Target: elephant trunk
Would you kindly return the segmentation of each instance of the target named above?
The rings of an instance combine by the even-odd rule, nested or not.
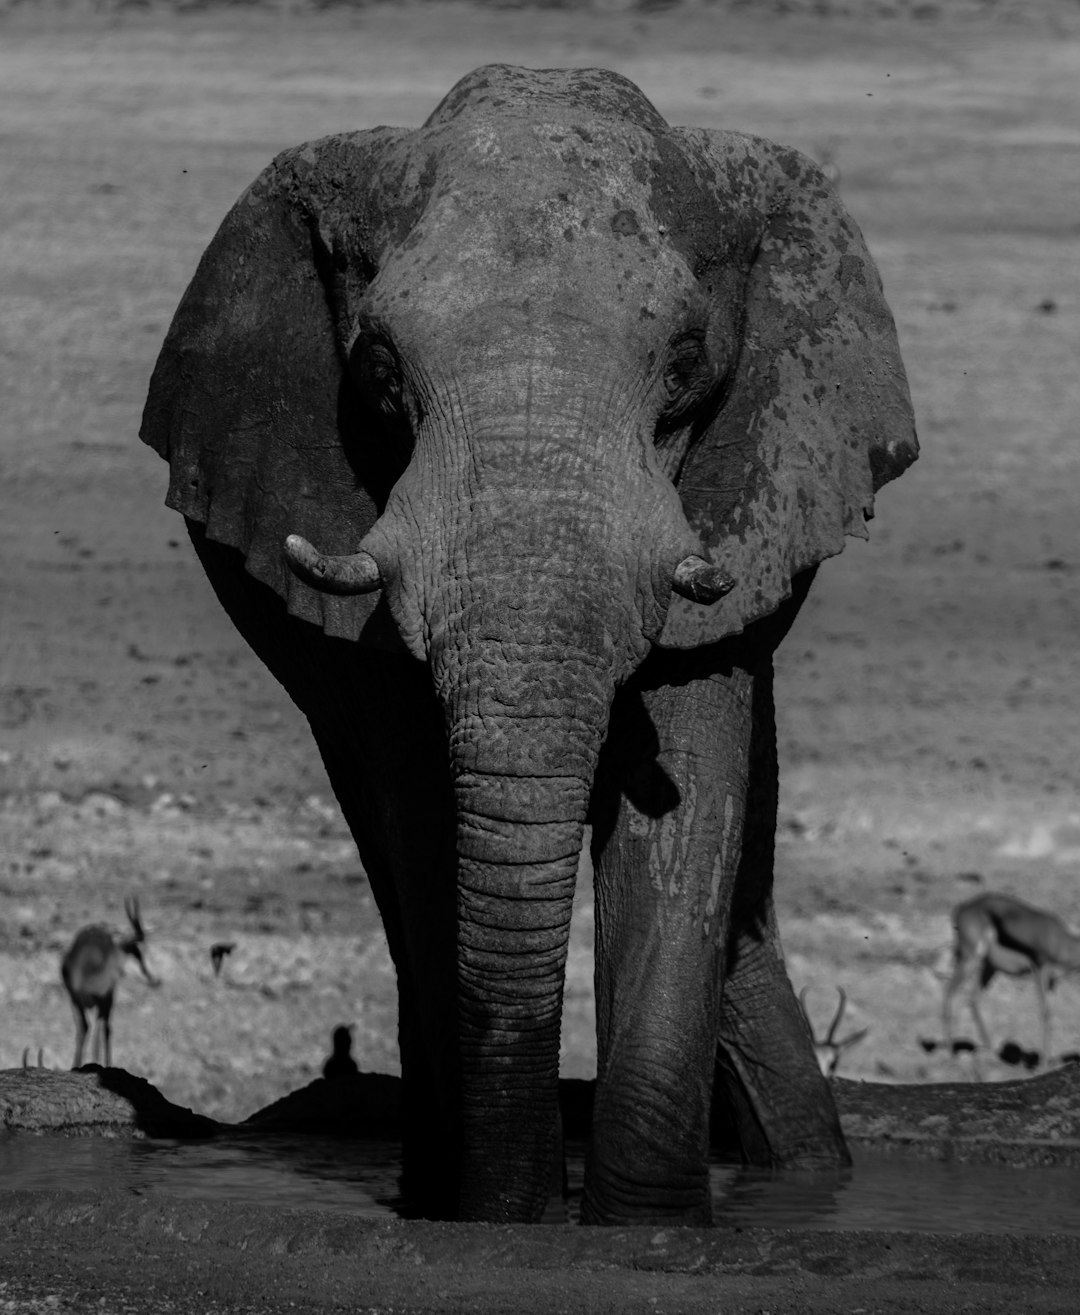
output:
[[[615,683],[594,666],[586,682],[577,664],[552,657],[531,661],[521,680],[549,706],[494,708],[501,695],[490,663],[477,662],[451,698],[450,747],[457,807],[459,1031],[464,1168],[459,1209],[460,1217],[528,1221],[540,1219],[561,1166],[557,1087],[564,974],[576,875],[594,770]]]

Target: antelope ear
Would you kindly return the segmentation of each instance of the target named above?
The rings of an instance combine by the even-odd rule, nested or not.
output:
[[[875,491],[902,472],[918,456],[913,414],[895,330],[878,275],[859,230],[816,165],[798,152],[739,134],[681,129],[678,134],[693,171],[719,205],[728,242],[732,233],[751,233],[742,342],[722,410],[688,453],[678,487],[690,522],[700,533],[709,558],[736,578],[736,588],[710,608],[675,597],[660,643],[674,647],[691,647],[721,639],[774,610],[790,594],[794,576],[842,550],[846,535],[866,537]]]
[[[208,538],[242,552],[248,572],[283,597],[290,613],[322,626],[329,635],[357,638],[377,604],[377,596],[331,597],[302,584],[281,560],[285,536],[298,532],[329,553],[351,553],[377,518],[376,490],[365,484],[366,448],[376,441],[356,413],[343,362],[348,302],[363,289],[372,265],[366,253],[347,250],[349,233],[361,227],[343,205],[363,206],[382,154],[403,134],[381,129],[307,144],[278,156],[234,205],[208,247],[177,310],[153,372],[140,434],[171,465],[167,505],[204,526]]]

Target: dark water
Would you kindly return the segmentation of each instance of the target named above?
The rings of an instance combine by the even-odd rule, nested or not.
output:
[[[387,1217],[398,1209],[398,1149],[396,1144],[293,1137],[268,1141],[134,1142],[0,1134],[0,1188],[95,1190],[105,1185],[142,1194],[337,1211],[370,1217]],[[1055,1232],[1080,1237],[1080,1168],[1013,1169],[993,1166],[896,1160],[859,1153],[850,1178],[794,1176],[779,1178],[715,1164],[712,1174],[716,1223],[724,1225],[794,1227],[844,1231],[853,1229],[1032,1234]],[[582,1179],[582,1158],[570,1148],[571,1217],[575,1215]]]

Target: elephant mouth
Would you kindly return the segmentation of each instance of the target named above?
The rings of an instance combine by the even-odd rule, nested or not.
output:
[[[340,595],[354,595],[370,593],[381,589],[384,583],[379,566],[373,555],[362,548],[355,553],[340,555],[323,554],[301,536],[292,533],[285,539],[283,551],[287,564],[299,578],[320,591]],[[734,588],[736,581],[723,567],[709,562],[697,555],[688,555],[674,569],[671,586],[673,592],[693,602],[706,605],[717,602]]]

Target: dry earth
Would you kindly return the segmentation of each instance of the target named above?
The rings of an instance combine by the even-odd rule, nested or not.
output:
[[[982,888],[1007,888],[1080,922],[1080,717],[1080,544],[1077,533],[1080,300],[1080,15],[1062,5],[919,7],[924,17],[821,17],[702,6],[636,13],[616,4],[594,13],[438,5],[216,14],[20,6],[0,17],[0,387],[0,626],[0,1069],[42,1046],[47,1065],[70,1064],[73,1028],[57,971],[61,951],[83,922],[121,919],[124,895],[140,895],[160,991],[130,973],[117,1004],[115,1059],[180,1103],[236,1119],[317,1075],[335,1024],[353,1022],[362,1067],[395,1071],[393,978],[366,883],[301,720],[222,615],[163,499],[166,469],[135,437],[150,370],[172,311],[204,246],[232,200],[278,148],[339,129],[420,121],[459,74],[486,60],[609,65],[631,76],[672,121],[753,130],[837,162],[842,193],[876,253],[899,325],[925,452],[918,466],[881,496],[871,538],[827,565],[780,658],[782,791],[778,895],[792,978],[824,1018],[842,984],[850,995],[849,1025],[872,1029],[844,1065],[847,1075],[908,1080],[953,1076],[940,1050],[934,1051],[951,905]],[[568,992],[564,1072],[591,1072],[590,892],[582,881]],[[1000,983],[986,1012],[997,1037],[1031,1045],[1036,1037],[1031,986]],[[1080,988],[1064,983],[1055,998],[1060,1049],[1080,1048]],[[217,939],[237,942],[220,978],[213,975],[207,949]]]

